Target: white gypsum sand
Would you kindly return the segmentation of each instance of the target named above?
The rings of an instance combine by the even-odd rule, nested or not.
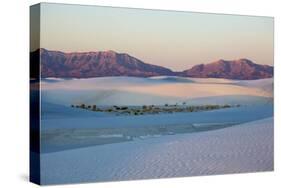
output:
[[[42,184],[70,183],[92,181],[112,181],[136,179],[218,174],[263,171],[273,170],[273,79],[267,79],[244,81],[220,79],[207,79],[172,77],[165,76],[163,77],[144,78],[124,77],[113,77],[82,79],[55,79],[51,78],[43,79],[41,95],[42,99],[41,108],[42,113],[41,130],[47,133],[46,142],[40,144],[56,142],[60,146],[56,148],[51,148],[41,155],[42,179]],[[136,116],[115,116],[109,113],[95,112],[70,107],[71,104],[78,104],[115,105],[148,105],[181,104],[184,102],[188,105],[225,104],[242,105],[238,107],[203,112],[163,114]],[[227,123],[239,123],[240,125],[217,130],[201,132],[179,134],[166,136],[152,135],[143,135],[133,141],[122,142],[122,133],[111,129],[142,128],[148,129],[159,126],[185,125],[194,127],[215,126]],[[94,146],[88,143],[80,148],[75,148],[76,141],[81,144],[79,139],[87,139],[89,135],[84,132],[88,129],[95,133],[101,129],[109,129],[100,135],[104,139],[115,139],[116,143]],[[79,140],[65,139],[64,134],[58,134],[54,139],[48,140],[49,133],[57,130],[69,132],[74,131],[75,135],[69,135],[74,137],[78,135]],[[62,152],[60,144],[68,146]]]
[[[268,118],[223,129],[198,133],[174,135],[122,143],[103,145],[65,151],[43,154],[41,156],[41,178],[42,184],[50,184],[71,183],[91,181],[113,181],[137,179],[152,178],[159,178],[183,176],[189,176],[219,174],[248,172],[267,171],[273,170],[273,118]]]
[[[86,104],[109,105],[149,105],[153,104],[158,105],[181,103],[195,100],[202,97],[206,103],[224,104],[229,103],[237,103],[241,98],[245,104],[249,103],[253,104],[257,103],[266,103],[272,96],[273,79],[268,79],[244,81],[220,79],[185,78],[179,77],[157,77],[147,78],[125,77],[104,77],[102,78],[76,79],[57,79],[51,78],[43,79],[41,84],[42,92],[41,91],[42,100],[46,102],[65,105],[86,103]]]

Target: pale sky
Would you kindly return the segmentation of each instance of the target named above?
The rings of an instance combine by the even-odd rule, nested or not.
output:
[[[119,8],[92,6],[55,4],[43,3],[41,6],[41,36],[40,41],[41,47],[51,50],[58,50],[66,52],[97,51],[111,50],[122,53],[127,53],[145,62],[166,67],[176,71],[184,70],[196,64],[209,63],[221,59],[231,60],[242,58],[248,58],[256,63],[273,65],[273,42],[274,21],[272,17],[241,16],[185,12],[135,9],[125,8]]]

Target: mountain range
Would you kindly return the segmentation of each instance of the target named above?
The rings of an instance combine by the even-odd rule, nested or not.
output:
[[[175,72],[170,69],[160,66],[149,64],[142,61],[125,53],[119,53],[112,51],[86,52],[78,52],[66,53],[59,51],[53,51],[42,48],[30,53],[31,66],[36,66],[32,64],[38,64],[40,59],[41,77],[78,78],[103,77],[106,76],[132,76],[139,77],[162,76],[164,75],[171,76],[196,77],[201,78],[222,78],[244,80],[260,79],[273,77],[273,67],[268,65],[261,65],[253,63],[251,60],[246,59],[230,60],[232,61],[223,60],[219,60],[211,63],[196,65],[189,69],[179,72]]]

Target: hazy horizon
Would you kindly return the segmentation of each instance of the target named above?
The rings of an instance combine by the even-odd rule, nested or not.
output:
[[[262,64],[273,65],[273,34],[274,22],[273,18],[268,17],[246,16],[201,13],[139,9],[76,5],[59,4],[41,3],[41,23],[40,27],[41,35],[40,41],[41,47],[46,49],[67,52],[75,52],[106,51],[111,50],[121,53],[126,53],[147,63],[167,67],[175,71],[183,70],[191,67],[196,64],[209,63],[219,59],[232,60],[244,58],[249,59],[258,64]],[[31,50],[34,50],[31,45]]]

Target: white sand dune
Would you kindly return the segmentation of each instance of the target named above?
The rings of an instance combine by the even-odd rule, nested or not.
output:
[[[41,179],[43,184],[73,183],[95,181],[113,181],[137,179],[173,177],[262,171],[273,170],[273,79],[243,81],[220,79],[209,79],[170,77],[163,77],[142,78],[126,77],[113,77],[82,79],[57,79],[53,78],[43,79],[41,85],[42,112],[41,127],[42,135],[45,136],[41,143],[42,151],[46,148],[46,153],[41,154]],[[226,104],[242,104],[240,107],[193,113],[180,113],[134,116],[115,116],[111,114],[70,108],[70,104],[125,105],[137,105],[154,104],[159,105],[181,103],[186,101],[187,105]],[[185,125],[188,130],[189,126],[197,128],[222,125],[231,123],[238,124],[231,127],[209,131],[177,134],[152,138],[150,134],[153,128]],[[101,130],[108,130],[100,135],[104,139],[120,140],[123,133],[134,127],[149,130],[147,135],[143,135],[134,141],[112,142],[102,145],[93,146],[90,136]],[[59,134],[51,135],[52,131]],[[54,140],[56,145],[51,145]]]
[[[75,108],[73,108],[67,107],[63,105],[49,103],[43,102],[41,104],[41,120],[43,121],[46,119],[62,119],[64,120],[68,118],[76,118],[95,117],[104,117],[109,116],[109,114],[104,112],[97,112],[93,113],[92,111]]]
[[[72,183],[94,181],[113,181],[152,178],[161,178],[183,176],[191,176],[217,174],[235,173],[263,171],[269,171],[273,170],[273,117],[261,120],[252,122],[218,130],[188,134],[165,136],[157,138],[115,144],[111,144],[91,147],[44,154],[41,155],[41,178],[42,184],[51,184]]]
[[[243,81],[220,79],[185,78],[177,77],[166,77],[139,78],[131,77],[110,77],[83,79],[43,79],[41,84],[42,90],[42,100],[47,102],[67,105],[75,103],[82,103],[104,105],[137,105],[154,104],[158,105],[179,103],[205,97],[205,101],[210,96],[210,103],[214,101],[211,97],[240,96],[256,97],[256,102],[263,98],[272,98],[273,88],[273,79],[265,79],[259,80]],[[224,103],[228,103],[228,98],[225,98]]]
[[[266,78],[268,79],[254,80],[244,80],[236,82],[235,84],[240,86],[254,88],[259,88],[261,92],[265,94],[266,93],[271,95],[272,97],[273,95],[273,78]]]
[[[209,83],[218,84],[222,83],[226,84],[235,83],[238,81],[234,80],[219,78],[198,78],[186,77],[168,76],[156,76],[154,77],[150,77],[150,79],[159,80],[171,81],[171,80],[179,82],[183,82],[196,83]]]

